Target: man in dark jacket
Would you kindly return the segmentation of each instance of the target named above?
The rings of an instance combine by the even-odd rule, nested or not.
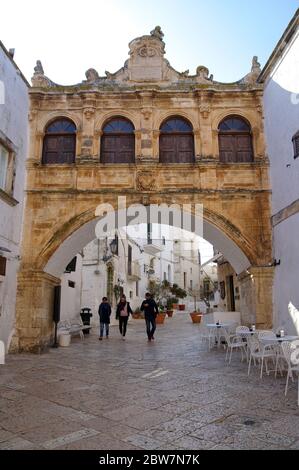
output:
[[[154,336],[153,336],[156,329],[156,320],[155,320],[158,313],[158,309],[157,305],[155,301],[152,297],[150,293],[146,293],[145,297],[147,298],[142,302],[141,309],[141,311],[144,311],[145,320],[146,324],[146,330],[148,338],[148,341],[154,340]]]
[[[106,331],[106,337],[108,340],[109,336],[109,328],[111,311],[111,307],[108,301],[107,297],[102,297],[102,302],[99,307],[98,314],[99,312],[100,322],[100,333],[99,340],[102,340],[104,331],[104,327]]]

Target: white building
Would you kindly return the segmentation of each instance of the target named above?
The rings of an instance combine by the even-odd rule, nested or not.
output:
[[[194,294],[199,301],[199,289],[200,283],[199,264],[200,260],[197,237],[191,234],[187,235],[177,229],[171,230],[166,226],[155,224],[151,225],[141,224],[138,231],[133,227],[119,230],[106,239],[96,239],[89,243],[69,266],[62,278],[61,320],[77,317],[82,307],[89,307],[93,314],[92,322],[97,324],[98,318],[97,313],[99,305],[103,296],[107,296],[114,309],[121,292],[125,294],[133,309],[139,308],[149,287],[149,281],[153,280],[159,283],[164,280],[177,284],[188,292],[188,297],[180,302],[194,305]]]
[[[0,41],[0,340],[4,341],[7,351],[14,332],[17,274],[19,265],[20,243],[22,228],[22,220],[25,178],[25,162],[27,155],[28,133],[28,112],[29,108],[28,91],[29,85],[13,60],[13,51],[7,51]]]
[[[274,291],[274,323],[276,327],[283,326],[287,332],[299,333],[299,189],[299,9],[297,11],[277,45],[258,79],[265,84],[264,101],[265,129],[270,166],[272,193],[272,214],[274,249],[273,249],[275,269]]]

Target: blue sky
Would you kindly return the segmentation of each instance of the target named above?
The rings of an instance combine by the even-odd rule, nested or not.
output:
[[[19,1],[7,0],[1,4],[1,17],[5,19],[0,30],[0,38],[7,48],[16,48],[15,60],[28,79],[32,76],[33,68],[37,59],[42,61],[46,73],[53,81],[63,84],[73,84],[85,79],[85,71],[91,67],[96,68],[102,76],[105,70],[113,72],[122,66],[127,57],[129,41],[138,36],[149,33],[156,25],[160,25],[165,35],[166,56],[174,68],[180,71],[188,69],[193,73],[198,65],[206,65],[217,81],[234,81],[239,79],[250,70],[252,55],[258,55],[260,61],[263,66],[299,5],[299,0],[138,0],[89,0],[84,3],[80,0],[52,0],[48,4],[35,0]]]

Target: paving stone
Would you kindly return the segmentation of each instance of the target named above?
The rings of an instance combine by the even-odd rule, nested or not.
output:
[[[299,449],[299,413],[296,390],[291,384],[288,396],[284,396],[285,377],[275,379],[272,374],[260,380],[257,367],[247,377],[247,363],[241,363],[236,354],[230,366],[224,362],[225,352],[221,349],[206,350],[198,345],[198,327],[190,322],[185,315],[177,315],[156,331],[156,342],[148,345],[143,322],[130,322],[127,342],[121,341],[116,327],[112,328],[110,342],[99,342],[95,333],[84,341],[74,340],[69,348],[52,349],[46,354],[36,356],[28,354],[8,355],[6,365],[1,367],[0,386],[0,444],[6,449],[116,449],[211,449]]]
[[[19,437],[14,437],[4,442],[0,443],[0,449],[3,450],[33,450],[36,448],[35,447],[33,443]]]
[[[81,430],[53,439],[50,440],[43,443],[42,446],[46,449],[54,449],[59,447],[60,446],[78,441],[84,438],[91,437],[95,436],[95,435],[99,434],[99,432],[93,429],[81,429]]]

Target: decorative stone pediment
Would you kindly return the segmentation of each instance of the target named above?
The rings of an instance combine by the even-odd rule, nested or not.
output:
[[[115,72],[105,71],[105,76],[100,76],[96,69],[90,67],[85,74],[87,78],[80,83],[72,86],[79,89],[83,85],[88,87],[97,88],[110,91],[114,89],[127,89],[131,87],[140,87],[144,88],[153,86],[163,89],[174,89],[178,86],[182,89],[190,90],[194,87],[206,88],[211,86],[214,88],[223,88],[227,84],[215,81],[212,74],[210,76],[208,68],[203,65],[198,66],[194,75],[190,75],[188,70],[179,72],[173,68],[165,57],[165,44],[163,40],[164,35],[160,26],[156,26],[149,34],[133,39],[129,44],[129,57],[121,68]],[[247,88],[262,87],[256,82],[261,70],[257,57],[253,56],[251,71],[242,79],[229,84],[231,90],[232,85],[238,89],[245,86]],[[37,62],[32,79],[33,87],[62,87],[53,82],[45,75],[40,61]]]

